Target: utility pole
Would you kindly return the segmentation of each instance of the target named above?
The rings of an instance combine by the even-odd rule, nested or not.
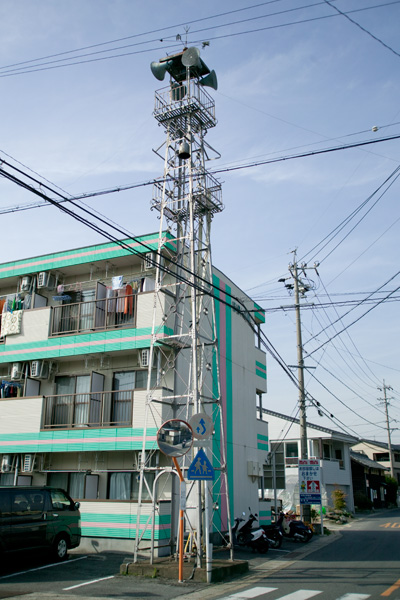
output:
[[[384,403],[386,419],[386,423],[388,438],[388,447],[390,466],[390,473],[392,478],[396,477],[394,476],[394,467],[392,450],[391,441],[391,434],[389,418],[388,409],[388,405],[387,390],[393,390],[393,387],[385,385],[385,380],[383,380],[383,387],[378,387],[378,390],[383,391],[384,397],[385,398],[381,399]]]
[[[304,296],[306,292],[310,291],[313,287],[312,283],[301,279],[299,275],[299,269],[296,257],[296,251],[293,251],[294,258],[293,263],[289,265],[289,271],[293,280],[293,284],[284,283],[287,288],[294,291],[296,318],[297,348],[297,367],[298,377],[300,425],[300,459],[308,459],[307,427],[306,416],[306,396],[304,380],[304,369],[305,369],[303,356],[302,333],[301,324],[300,301],[300,295]],[[310,505],[302,505],[302,516],[305,521],[311,522],[311,509]],[[306,274],[307,264],[303,263],[300,268],[306,278]],[[320,263],[315,263],[312,268],[318,275],[317,268]],[[285,282],[286,278],[278,281]]]
[[[304,365],[302,339],[300,307],[299,290],[298,267],[296,259],[290,269],[294,282],[295,307],[296,313],[297,352],[298,370],[299,398],[300,420],[300,454],[302,459],[308,459],[307,438],[306,409],[305,398],[304,371]],[[296,257],[296,253],[294,253],[294,260]]]

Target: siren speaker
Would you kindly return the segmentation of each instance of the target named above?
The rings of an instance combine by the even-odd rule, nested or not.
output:
[[[182,58],[182,64],[186,67],[201,67],[200,53],[199,49],[195,47],[190,47],[183,53]]]
[[[152,61],[150,67],[152,72],[155,78],[159,80],[159,81],[163,81],[165,77],[168,67],[172,64],[171,61],[160,62]]]
[[[200,79],[198,83],[204,86],[207,86],[212,88],[215,90],[219,89],[218,88],[218,83],[216,74],[214,70],[213,69],[210,73],[201,79]]]
[[[180,145],[178,151],[178,157],[185,160],[189,158],[190,158],[191,153],[190,152],[190,148],[189,143],[185,140],[183,140]]]

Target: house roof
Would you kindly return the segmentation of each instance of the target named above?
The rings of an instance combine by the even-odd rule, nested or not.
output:
[[[386,450],[388,450],[388,444],[387,442],[383,442],[372,440],[365,439],[361,439],[356,443],[363,443],[368,445],[369,446],[373,446]],[[400,451],[400,444],[395,444],[391,443],[392,450],[395,450]]]
[[[371,459],[363,453],[357,452],[350,450],[350,458],[355,462],[369,468],[373,468],[387,471],[391,470],[387,467],[385,467],[381,464]]]
[[[319,425],[314,424],[307,422],[307,428],[315,429],[329,434],[333,437],[341,439],[341,440],[350,442],[352,444],[358,443],[360,440],[354,436],[341,432]],[[263,408],[262,411],[264,414],[272,416],[293,423],[300,424],[300,420],[294,417],[289,416],[267,409]]]

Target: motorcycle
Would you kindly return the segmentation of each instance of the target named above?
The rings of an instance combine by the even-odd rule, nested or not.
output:
[[[294,520],[288,515],[282,512],[281,512],[278,520],[276,524],[280,527],[283,537],[288,538],[306,543],[311,539],[313,535],[313,531],[311,527],[307,525],[301,520]]]
[[[272,549],[278,549],[281,547],[283,539],[283,534],[280,527],[275,523],[268,525],[262,525],[261,527],[264,531],[268,539],[269,544]]]
[[[244,522],[244,519],[239,517],[235,518],[235,525],[232,529],[233,540],[240,546],[247,546],[258,552],[263,554],[267,552],[269,548],[269,544],[267,536],[262,528],[252,530],[252,525],[257,519],[257,515],[250,514],[248,520],[238,530],[239,523]]]

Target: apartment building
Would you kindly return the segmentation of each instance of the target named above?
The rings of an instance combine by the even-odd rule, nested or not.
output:
[[[145,427],[146,388],[149,372],[149,353],[155,317],[158,322],[156,349],[173,330],[173,321],[165,319],[175,301],[174,293],[155,292],[154,261],[149,259],[149,251],[158,249],[159,234],[148,234],[139,238],[124,240],[123,246],[112,242],[0,264],[0,311],[1,315],[0,362],[0,484],[57,486],[66,489],[74,499],[81,502],[83,544],[88,549],[114,548],[131,550],[137,531],[136,515],[139,490],[140,455],[146,430],[145,448],[152,451],[147,481],[171,467],[171,460],[158,451],[155,427]],[[248,509],[259,510],[258,479],[268,458],[268,424],[257,419],[257,398],[266,391],[266,357],[260,346],[259,329],[264,320],[263,311],[221,272],[212,268],[216,292],[215,309],[218,340],[222,412],[225,424],[226,450],[231,514]],[[156,539],[171,545],[176,537],[172,485],[158,486],[157,509],[153,523]],[[161,401],[176,385],[174,378],[165,376],[166,353],[156,352],[152,362],[151,383]],[[142,494],[145,508],[140,511],[140,523],[152,513],[151,490],[145,487]],[[165,232],[163,249],[171,260],[174,247],[172,236]],[[244,314],[235,307],[234,296],[242,298],[250,313]],[[155,294],[158,294],[158,307],[155,312]]]

